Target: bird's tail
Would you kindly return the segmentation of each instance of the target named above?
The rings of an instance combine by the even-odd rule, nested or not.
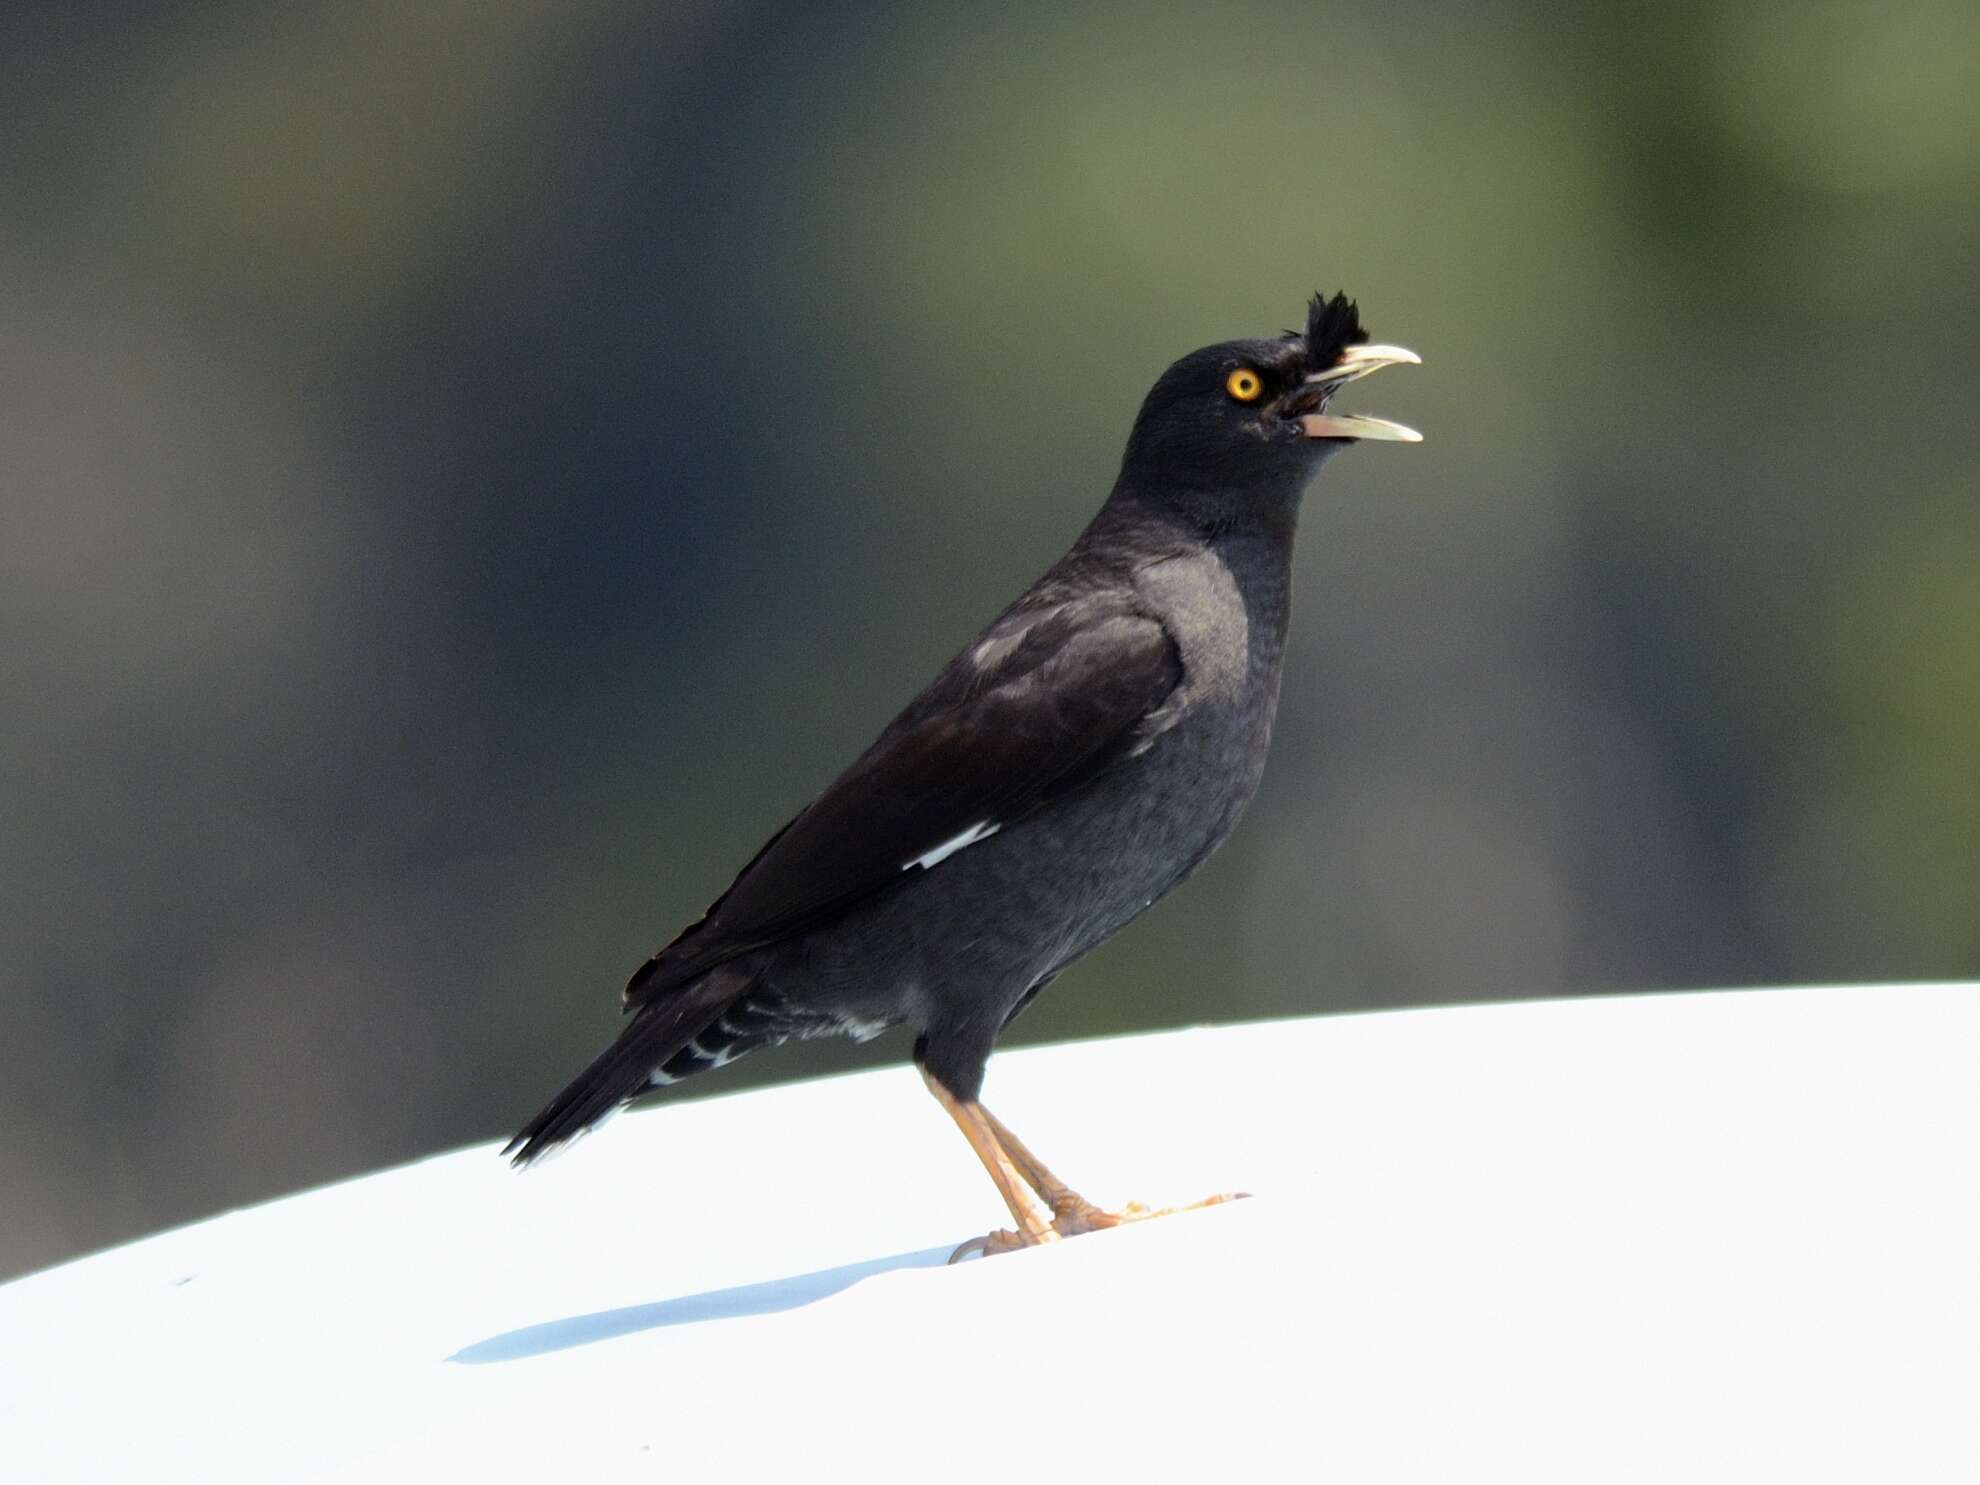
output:
[[[631,1099],[651,1088],[653,1072],[695,1038],[749,987],[749,977],[725,965],[677,993],[642,1007],[613,1043],[538,1112],[502,1151],[519,1169],[548,1154],[604,1120]]]

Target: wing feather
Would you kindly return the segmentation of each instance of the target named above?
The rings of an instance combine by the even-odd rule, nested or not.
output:
[[[1121,595],[1102,595],[1005,615],[947,668],[826,791],[770,839],[707,913],[637,971],[625,990],[628,1005],[642,1004],[742,953],[800,934],[916,873],[939,869],[948,855],[1084,784],[1149,742],[1174,719],[1162,705],[1183,679],[1181,656],[1163,625]]]

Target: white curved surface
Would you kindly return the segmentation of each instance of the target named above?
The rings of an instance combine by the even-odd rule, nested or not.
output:
[[[0,1480],[1009,1480],[1036,1472],[1427,1481],[1980,1479],[1980,994],[1947,985],[1637,997],[1315,1019],[1002,1053],[985,1096],[1038,1151],[1096,1200],[1183,1200],[1239,1185],[1257,1199],[954,1269],[938,1266],[950,1245],[1001,1220],[989,1182],[906,1067],[630,1114],[549,1167],[516,1176],[484,1146],[217,1218],[0,1287]]]

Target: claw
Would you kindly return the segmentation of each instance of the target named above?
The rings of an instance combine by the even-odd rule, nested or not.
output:
[[[1007,1229],[999,1229],[980,1237],[974,1238],[959,1245],[945,1262],[950,1265],[956,1264],[971,1256],[988,1257],[1003,1253],[1017,1251],[1032,1245],[1020,1233]],[[1056,1241],[1061,1235],[1048,1229],[1038,1241],[1043,1242]]]

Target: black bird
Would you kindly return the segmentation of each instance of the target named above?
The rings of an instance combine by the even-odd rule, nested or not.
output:
[[[1385,420],[1325,412],[1338,388],[1381,367],[1419,360],[1405,349],[1367,344],[1354,304],[1339,295],[1312,300],[1304,332],[1213,345],[1176,361],[1155,383],[1135,420],[1113,491],[1069,552],[962,650],[830,787],[769,840],[705,914],[634,972],[623,994],[630,1020],[616,1040],[525,1126],[504,1152],[521,1166],[594,1126],[638,1094],[790,1039],[842,1034],[863,1040],[902,1022],[916,1030],[915,1063],[987,1169],[1017,1224],[958,1250],[1002,1251],[1149,1215],[1140,1207],[1105,1213],[1057,1179],[977,1101],[987,1059],[1000,1032],[1056,976],[1189,876],[1225,839],[1260,782],[1278,700],[1297,510],[1309,481],[1333,453],[1356,440],[1419,441],[1416,432]],[[1053,1212],[1048,1223],[1023,1193],[1027,1183]]]

